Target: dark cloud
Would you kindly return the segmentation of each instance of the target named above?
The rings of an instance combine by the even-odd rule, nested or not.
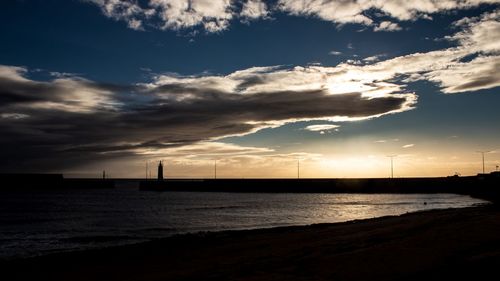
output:
[[[47,91],[47,87],[40,83],[36,83],[21,81],[17,81],[4,77],[0,77],[0,105],[3,107],[8,105],[12,103],[24,102],[28,102],[43,101],[43,93]]]
[[[363,97],[361,93],[354,93],[333,95],[322,89],[270,91],[247,93],[225,91],[215,83],[181,83],[175,82],[159,85],[124,86],[108,84],[100,84],[85,80],[73,78],[42,83],[22,78],[20,73],[0,78],[0,92],[1,106],[0,131],[2,135],[0,142],[0,171],[55,171],[111,159],[132,157],[142,149],[159,149],[182,146],[232,135],[242,135],[264,128],[301,120],[327,120],[335,117],[350,118],[368,118],[385,114],[410,109],[412,96],[394,95],[372,98]],[[239,84],[249,85],[259,81],[249,75],[247,80],[241,80]],[[24,114],[26,118],[9,118],[13,114]]]

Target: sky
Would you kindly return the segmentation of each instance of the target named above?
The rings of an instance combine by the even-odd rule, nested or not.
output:
[[[394,177],[473,175],[482,172],[481,151],[485,151],[485,172],[495,171],[500,163],[500,0],[428,0],[414,1],[392,0],[341,0],[337,1],[279,0],[270,1],[250,0],[67,0],[7,0],[0,3],[0,172],[62,173],[70,177],[98,177],[104,169],[109,177],[133,177],[156,176],[155,165],[162,159],[166,178],[211,178],[217,162],[217,176],[230,178],[297,177],[297,167],[300,162],[300,177],[389,177],[391,172],[390,156],[394,156]]]

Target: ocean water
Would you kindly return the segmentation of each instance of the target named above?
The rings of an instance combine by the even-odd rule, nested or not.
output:
[[[0,259],[41,255],[49,253],[103,247],[141,242],[183,233],[207,231],[235,230],[321,223],[330,223],[392,215],[431,209],[454,208],[467,207],[486,202],[472,197],[450,194],[269,194],[247,193],[155,192],[149,192],[126,188],[107,190],[81,190],[25,192],[0,192]]]

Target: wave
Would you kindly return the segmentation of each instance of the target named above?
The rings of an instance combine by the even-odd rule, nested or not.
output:
[[[143,240],[143,238],[125,235],[97,235],[93,236],[78,236],[66,238],[59,239],[59,241],[63,242],[78,243],[82,244],[89,243],[106,243],[127,240]]]
[[[193,210],[214,210],[231,209],[237,209],[245,207],[243,206],[234,205],[232,206],[207,206],[197,207],[185,208],[184,210],[190,211]]]

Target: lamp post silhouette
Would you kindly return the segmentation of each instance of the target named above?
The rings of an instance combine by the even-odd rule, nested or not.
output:
[[[481,153],[482,157],[482,173],[485,174],[485,153],[488,153],[492,151],[476,151],[477,153]]]
[[[214,160],[214,179],[217,179],[217,160]]]
[[[300,159],[297,159],[297,179],[300,179]]]
[[[390,155],[386,156],[389,157],[391,161],[391,178],[395,177],[394,176],[393,171],[394,173],[393,164],[393,158],[397,156],[398,155]]]

